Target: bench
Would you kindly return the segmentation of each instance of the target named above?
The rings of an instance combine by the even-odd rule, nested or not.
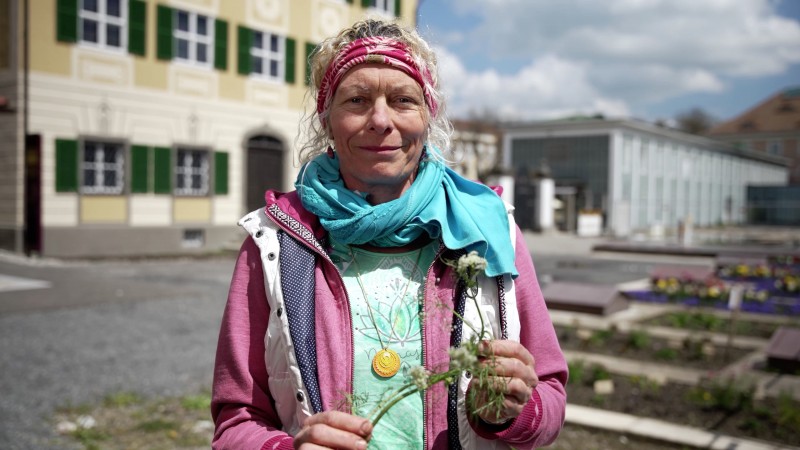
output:
[[[542,292],[546,303],[549,309],[584,313],[605,316],[628,308],[628,301],[619,292],[616,286],[588,283],[562,282],[553,282],[544,287]]]
[[[800,369],[800,329],[784,326],[777,329],[773,334],[766,349],[767,362],[768,366],[781,372],[790,373],[797,373]]]

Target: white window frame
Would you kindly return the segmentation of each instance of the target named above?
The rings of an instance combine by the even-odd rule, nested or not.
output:
[[[123,52],[127,49],[128,29],[128,0],[119,0],[120,4],[120,16],[118,17],[108,15],[107,8],[107,4],[108,0],[97,0],[98,6],[98,12],[89,11],[84,9],[86,0],[80,0],[78,7],[78,26],[79,42],[83,45],[118,52]],[[85,21],[89,21],[97,23],[97,42],[84,40],[83,33],[83,26]],[[119,27],[120,31],[120,46],[115,46],[108,44],[107,29],[109,25],[114,25]]]
[[[214,61],[214,31],[215,23],[213,18],[207,15],[201,14],[195,12],[176,9],[174,9],[173,28],[174,55],[176,60],[197,66],[211,68]],[[180,30],[178,27],[178,15],[183,14],[188,15],[188,22],[189,30]],[[179,55],[178,47],[181,40],[188,42],[188,56],[185,58]],[[207,49],[206,56],[206,61],[200,61],[196,58],[198,54],[197,49],[200,44],[205,44]],[[206,27],[207,35],[202,35],[198,34],[198,21],[200,17],[205,18],[207,22]]]
[[[283,82],[285,75],[286,41],[286,37],[273,33],[253,30],[253,41],[250,51],[251,58],[260,58],[262,61],[262,72],[256,71],[255,61],[253,59],[251,74],[255,77],[279,82]],[[269,46],[272,37],[278,38],[278,50],[273,52]],[[270,63],[275,61],[278,65],[278,73],[273,76],[270,72]],[[261,48],[256,48],[256,42],[259,36],[261,36]]]
[[[174,167],[175,183],[175,187],[174,191],[176,195],[200,197],[209,195],[210,191],[210,174],[211,168],[210,164],[211,154],[210,150],[187,147],[177,147],[175,155],[175,163]],[[201,180],[201,184],[200,188],[194,188],[191,186],[192,176],[199,175]],[[201,163],[199,167],[194,167],[193,162],[197,157],[201,157]],[[181,160],[180,155],[185,152],[188,153],[183,165],[179,165]],[[184,181],[184,186],[179,185],[182,176]]]
[[[380,12],[394,17],[395,11],[395,0],[370,0],[370,8]]]
[[[81,141],[81,193],[86,194],[95,194],[118,195],[122,194],[125,186],[125,145],[120,142],[107,141],[91,139]],[[116,175],[116,182],[114,186],[105,186],[105,170],[113,170]],[[92,144],[96,146],[96,151],[94,161],[90,162],[86,161],[87,144]],[[95,175],[94,185],[87,185],[87,180],[85,174],[87,170],[93,171]],[[114,162],[105,162],[105,154],[110,151],[116,153],[116,157]]]

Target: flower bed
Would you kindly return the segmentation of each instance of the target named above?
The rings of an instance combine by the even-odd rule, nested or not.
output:
[[[625,296],[632,300],[653,303],[669,303],[689,306],[708,307],[723,310],[728,310],[728,300],[727,295],[715,298],[692,296],[672,296],[651,290],[633,290],[624,292]],[[748,294],[743,300],[741,310],[747,312],[796,316],[800,316],[800,296],[766,296],[756,297]]]
[[[691,331],[699,331],[725,334],[731,332],[731,320],[715,313],[696,309],[688,309],[681,311],[674,311],[640,322],[644,326],[659,326],[676,328]],[[800,319],[788,320],[780,322],[739,319],[734,322],[734,334],[738,336],[746,336],[769,339],[780,326],[786,325],[800,327]]]
[[[727,355],[723,346],[713,345],[709,339],[693,337],[672,341],[651,336],[645,330],[634,330],[627,334],[614,330],[591,330],[560,326],[555,326],[561,349],[595,353],[663,364],[669,364],[711,372],[719,371],[729,364],[748,355],[752,351],[733,347]]]
[[[735,284],[743,287],[743,295],[741,309],[748,312],[800,316],[800,262],[795,256],[770,258],[767,264],[728,264],[719,265],[715,272],[698,278],[691,275],[688,271],[683,275],[654,273],[651,278],[650,289],[623,292],[628,298],[644,302],[671,303],[720,309],[727,309],[731,289]]]
[[[642,376],[624,376],[611,373],[602,366],[573,360],[570,364],[570,382],[567,387],[568,397],[571,403],[658,419],[739,437],[757,439],[793,445],[800,441],[800,403],[787,393],[776,398],[755,400],[753,388],[732,380],[708,380],[697,386],[689,386],[676,383],[660,384]],[[613,380],[613,392],[603,395],[596,393],[593,387],[597,380]]]

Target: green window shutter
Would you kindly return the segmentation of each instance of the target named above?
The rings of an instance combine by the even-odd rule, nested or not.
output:
[[[132,145],[130,150],[131,158],[131,193],[147,193],[149,190],[149,170],[149,147],[138,145]]]
[[[226,21],[215,19],[215,45],[214,64],[215,68],[223,71],[227,70],[227,57],[228,53],[227,51],[228,25]]]
[[[214,191],[216,195],[228,195],[228,152],[216,151],[214,157],[215,157],[214,164],[215,164],[214,171],[214,182],[215,180]]]
[[[305,75],[305,84],[307,87],[310,83],[312,66],[311,62],[311,58],[317,48],[316,44],[306,43],[305,50],[306,50],[305,67],[306,68]]]
[[[296,42],[293,38],[286,37],[285,42],[285,48],[286,52],[285,57],[285,80],[287,83],[294,84],[295,82],[296,51]]]
[[[244,75],[250,74],[252,70],[252,59],[250,53],[251,47],[252,47],[253,33],[250,29],[242,26],[238,26],[238,73]]]
[[[76,42],[78,37],[78,0],[58,0],[57,5],[57,37],[58,41],[67,42]]]
[[[55,184],[56,192],[77,192],[78,188],[78,142],[74,140],[56,139],[55,158],[56,162],[55,179]]]
[[[401,15],[401,0],[395,0],[395,12],[394,12],[396,17],[400,17]]]
[[[129,19],[128,28],[129,32],[128,47],[129,53],[141,56],[145,56],[146,46],[146,3],[142,0],[129,0]]]
[[[157,58],[163,60],[168,60],[172,59],[173,51],[173,11],[170,7],[162,5],[157,5]]]
[[[353,2],[353,0],[346,0],[348,4],[352,4]]]
[[[170,194],[172,191],[172,169],[171,152],[170,148],[160,147],[154,147],[154,192],[158,194]]]
[[[371,1],[369,0],[362,0],[361,2],[361,6],[365,8],[371,6]]]

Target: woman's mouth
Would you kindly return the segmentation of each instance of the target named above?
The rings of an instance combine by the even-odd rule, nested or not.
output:
[[[360,146],[361,149],[366,151],[373,152],[385,152],[397,150],[401,148],[401,146],[394,146],[381,145],[377,146]]]

